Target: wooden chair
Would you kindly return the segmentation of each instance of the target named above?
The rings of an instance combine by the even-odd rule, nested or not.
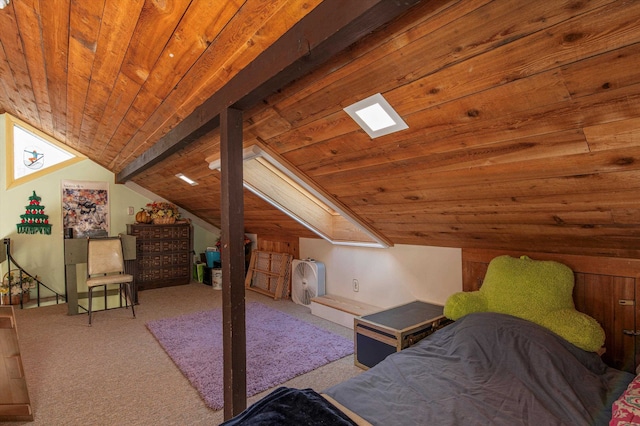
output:
[[[87,266],[88,306],[89,324],[91,327],[92,319],[92,303],[93,289],[98,286],[103,286],[105,293],[105,309],[107,308],[106,295],[108,284],[119,284],[119,291],[121,297],[122,291],[124,285],[125,301],[125,306],[128,310],[128,306],[127,299],[131,304],[133,318],[135,318],[135,309],[132,300],[132,288],[133,276],[124,272],[124,260],[121,240],[117,237],[112,238],[88,238]],[[120,306],[122,306],[122,299],[120,299]]]

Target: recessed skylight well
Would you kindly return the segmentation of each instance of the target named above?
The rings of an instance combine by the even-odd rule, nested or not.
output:
[[[343,109],[354,121],[359,124],[372,139],[409,128],[408,126],[395,110],[391,106],[381,94],[378,93]]]
[[[249,161],[263,154],[260,149],[254,145],[244,149],[243,152],[243,161]],[[216,159],[209,162],[209,168],[212,170],[216,170],[214,169],[221,170],[221,158]]]
[[[243,150],[243,183],[244,187],[315,233],[333,244],[350,245],[368,247],[389,247],[393,244],[385,237],[369,226],[354,214],[342,207],[313,183],[302,177],[286,160],[267,148],[253,145]],[[211,170],[221,169],[218,156],[206,159]]]

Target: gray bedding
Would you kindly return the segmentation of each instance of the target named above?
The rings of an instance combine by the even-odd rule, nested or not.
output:
[[[634,376],[606,366],[596,354],[583,351],[551,332],[533,323],[507,315],[491,313],[478,313],[468,315],[433,334],[412,347],[390,356],[373,368],[343,383],[325,390],[326,394],[375,425],[574,425],[609,424],[612,402],[622,393]]]

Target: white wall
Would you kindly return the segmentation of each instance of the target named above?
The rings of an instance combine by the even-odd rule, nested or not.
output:
[[[325,263],[326,275],[326,292],[383,308],[391,307],[411,301],[418,300],[439,304],[444,304],[449,295],[462,290],[462,266],[460,249],[422,246],[398,245],[388,249],[366,248],[333,245],[321,239],[300,238],[300,258],[312,258]],[[359,292],[353,292],[352,279],[357,279],[359,283]]]

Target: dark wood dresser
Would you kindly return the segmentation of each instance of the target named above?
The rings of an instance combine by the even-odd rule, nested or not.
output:
[[[191,224],[183,223],[170,225],[136,224],[127,224],[127,233],[136,237],[136,256],[135,265],[132,272],[138,290],[143,290],[178,285],[188,284],[191,280],[192,271],[193,235]]]

